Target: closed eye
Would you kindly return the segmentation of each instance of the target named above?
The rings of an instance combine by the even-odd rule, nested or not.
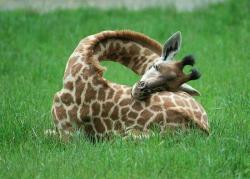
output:
[[[154,64],[153,66],[157,72],[158,70],[159,72],[159,66]]]

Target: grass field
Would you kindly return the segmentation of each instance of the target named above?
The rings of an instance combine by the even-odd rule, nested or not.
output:
[[[83,9],[53,12],[43,15],[27,11],[0,12],[0,178],[99,178],[245,178],[250,178],[250,43],[250,24],[249,15],[250,1],[245,0],[233,1],[220,5],[213,6],[208,9],[189,13],[177,13],[173,10],[167,10],[151,9],[135,12],[120,10],[101,11],[93,9]],[[163,137],[155,136],[148,140],[136,141],[124,141],[119,138],[94,144],[84,139],[76,137],[69,143],[65,144],[56,139],[44,137],[43,131],[52,126],[50,112],[52,97],[62,86],[63,73],[67,59],[82,37],[107,29],[129,29],[145,33],[163,43],[172,33],[178,30],[182,31],[183,39],[183,44],[181,52],[178,56],[180,58],[187,54],[193,53],[197,59],[197,66],[203,75],[201,79],[191,83],[195,87],[201,91],[202,96],[197,98],[203,105],[208,112],[211,129],[211,135],[207,137],[198,130],[191,130],[185,134],[181,132]],[[121,66],[113,63],[105,63],[109,70],[105,74],[106,78],[116,82],[131,85],[139,78]]]

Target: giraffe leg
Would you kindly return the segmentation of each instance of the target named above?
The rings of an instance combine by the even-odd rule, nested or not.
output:
[[[47,130],[49,134],[59,134],[60,139],[62,139],[64,141],[68,141],[72,135],[73,130],[74,130],[72,125],[70,121],[68,121],[66,113],[66,111],[63,107],[63,105],[59,105],[61,106],[54,106],[52,109],[53,120],[55,125],[55,130]]]

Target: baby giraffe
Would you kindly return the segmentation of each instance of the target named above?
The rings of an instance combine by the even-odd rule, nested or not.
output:
[[[207,132],[209,130],[206,111],[203,108],[191,95],[197,94],[197,91],[188,85],[181,85],[190,80],[198,79],[199,73],[194,70],[189,75],[185,75],[182,70],[185,65],[194,65],[194,60],[190,57],[184,58],[181,62],[171,61],[173,57],[180,47],[180,33],[173,35],[166,43],[163,49],[159,43],[140,33],[129,31],[106,31],[87,37],[81,41],[73,53],[70,57],[65,70],[62,89],[55,94],[52,107],[53,120],[56,128],[62,138],[66,141],[72,133],[77,130],[83,131],[86,136],[90,136],[95,138],[108,137],[113,134],[119,134],[126,137],[133,130],[140,131],[146,134],[154,125],[158,125],[162,134],[170,128],[181,127],[185,128],[193,121],[198,127]],[[99,62],[107,59],[121,63],[132,70],[139,75],[143,75],[140,83],[132,91],[131,87],[114,83],[104,79],[103,74],[104,69]],[[141,83],[142,88],[138,95],[136,95]],[[139,100],[142,95],[144,100]]]

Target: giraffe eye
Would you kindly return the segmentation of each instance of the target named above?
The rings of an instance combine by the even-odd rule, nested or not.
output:
[[[158,70],[159,72],[159,66],[154,64],[153,66],[157,72]]]

